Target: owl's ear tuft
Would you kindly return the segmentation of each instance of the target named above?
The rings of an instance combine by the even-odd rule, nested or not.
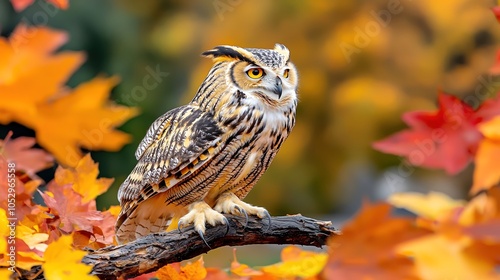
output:
[[[250,58],[252,54],[244,49],[242,48],[231,46],[218,46],[213,49],[203,52],[202,55],[208,57],[212,58],[215,60],[219,60],[234,59],[244,61],[246,61],[253,64],[255,62]]]
[[[285,57],[287,62],[289,61],[290,57],[290,53],[287,47],[282,44],[277,43],[275,46],[274,50],[279,53]]]

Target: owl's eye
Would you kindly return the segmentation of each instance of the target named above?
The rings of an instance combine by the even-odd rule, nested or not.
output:
[[[283,75],[284,78],[288,78],[289,76],[289,69],[285,69]]]
[[[264,70],[261,68],[252,68],[248,70],[246,72],[249,77],[253,79],[257,79],[261,78],[264,74]]]

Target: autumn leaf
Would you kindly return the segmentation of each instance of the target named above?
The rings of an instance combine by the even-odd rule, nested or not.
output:
[[[47,102],[58,93],[65,82],[71,75],[84,61],[83,53],[66,51],[55,54],[52,53],[68,40],[66,32],[57,31],[44,27],[30,27],[20,24],[14,31],[8,40],[0,36],[0,52],[2,56],[0,63],[0,99],[10,101],[0,103],[0,123],[7,124],[12,121],[18,122],[30,128],[34,128],[34,122],[37,117],[37,107],[39,103]]]
[[[0,98],[10,101],[0,103],[0,123],[5,124],[15,121],[25,126],[35,130],[38,143],[53,155],[59,163],[68,166],[75,166],[83,156],[80,149],[116,151],[131,140],[129,135],[114,129],[138,113],[136,109],[114,104],[108,100],[110,91],[118,82],[118,78],[96,78],[71,90],[65,89],[63,85],[69,77],[83,61],[83,54],[76,52],[52,53],[68,39],[66,33],[56,31],[43,27],[37,28],[20,25],[14,32],[8,40],[0,37],[0,51],[3,55],[0,64]]]
[[[105,192],[110,187],[114,180],[115,179],[105,178],[96,179],[99,173],[98,164],[94,162],[89,154],[86,154],[77,164],[75,168],[66,168],[59,166],[55,173],[55,182],[60,185],[71,184],[73,189],[82,196],[82,202],[85,203],[95,199],[99,195]]]
[[[410,256],[415,260],[415,264],[420,276],[425,279],[499,279],[494,274],[495,263],[476,258],[467,253],[466,249],[473,244],[472,239],[465,236],[455,239],[442,234],[433,235],[410,241],[399,246],[397,250],[401,253]]]
[[[7,172],[10,171],[17,171],[16,168],[9,167],[9,163],[5,157],[0,152],[0,197],[4,197],[5,199],[0,200],[0,208],[7,210],[8,208],[8,199],[13,195],[12,190],[9,186],[15,185],[15,215],[17,219],[22,220],[26,214],[29,214],[35,206],[32,200],[32,195],[42,181],[37,179],[33,180],[27,177],[24,183],[18,176],[18,172]]]
[[[393,194],[388,198],[388,202],[398,208],[404,208],[418,215],[418,216],[434,220],[439,220],[447,218],[450,213],[457,208],[461,208],[465,205],[465,201],[460,201],[454,200],[442,193],[436,192],[430,192],[429,194],[413,193],[408,192],[406,193],[399,193]]]
[[[500,218],[500,187],[494,187],[482,193],[477,195],[466,205],[459,218],[460,224],[465,225],[471,225],[487,221],[495,220]]]
[[[22,11],[35,2],[35,0],[11,0],[11,2],[14,8],[17,12],[21,12]],[[68,0],[48,0],[46,1],[52,4],[56,7],[60,9],[67,9],[69,6]]]
[[[2,208],[0,208],[0,255],[5,255],[7,252],[7,239],[10,234],[9,222],[7,218],[6,210]]]
[[[266,266],[261,268],[261,271],[276,277],[280,279],[297,277],[306,278],[314,277],[320,273],[326,264],[328,256],[326,253],[317,253],[304,251],[294,246],[288,246],[282,250],[281,254],[282,262],[274,265]]]
[[[15,166],[16,171],[24,171],[32,178],[36,178],[36,173],[53,165],[54,158],[42,149],[32,148],[36,143],[36,139],[29,137],[19,137],[15,139],[11,139],[9,134],[4,141],[0,141],[0,149],[5,158],[6,158],[11,162],[15,163],[16,167]]]
[[[418,238],[427,235],[428,231],[416,227],[410,218],[390,218],[390,212],[391,208],[389,204],[382,203],[371,205],[366,205],[361,209],[359,214],[344,227],[340,236],[334,236],[328,240],[329,257],[322,275],[327,279],[418,279],[412,259],[399,254],[396,250],[400,243]]]
[[[46,280],[67,279],[79,279],[83,280],[100,279],[96,276],[88,275],[93,267],[81,263],[82,258],[87,254],[86,252],[72,248],[72,240],[71,236],[62,236],[56,241],[51,243],[47,248],[44,255],[45,261],[42,266]]]
[[[425,227],[431,229],[433,233],[419,238],[402,242],[396,247],[398,252],[414,259],[419,276],[423,279],[498,279],[498,275],[494,274],[495,267],[500,261],[498,254],[491,254],[500,248],[500,202],[500,189],[494,188],[478,196],[468,203],[453,200],[443,194],[432,193],[428,195],[414,194],[398,194],[388,199],[397,206],[405,208],[420,215],[419,219],[425,218],[432,219],[432,226]]]
[[[12,272],[6,268],[2,268],[1,270],[0,268],[0,279],[11,279]]]
[[[34,248],[32,250],[22,239],[16,238],[16,267],[27,270],[34,266],[43,264],[44,260],[43,254],[44,253]],[[4,263],[0,265],[5,265]]]
[[[236,256],[236,249],[233,249],[233,260],[231,263],[230,272],[235,275],[240,277],[244,277],[255,276],[263,275],[263,272],[250,268],[248,265],[239,263]]]
[[[114,206],[110,206],[110,208],[105,212],[109,212],[116,220],[121,210],[121,207],[116,205],[112,205]]]
[[[190,263],[182,267],[180,267],[179,263],[173,264],[169,264],[163,267],[157,271],[156,276],[159,280],[203,280],[207,275],[207,271],[204,265],[203,259],[201,256],[196,262]]]
[[[497,117],[479,126],[479,128],[485,137],[485,138],[479,145],[478,151],[475,158],[475,167],[473,181],[473,185],[470,191],[471,194],[475,194],[482,190],[488,189],[500,182],[500,167],[498,164],[498,159],[500,155],[500,117]]]
[[[95,210],[95,201],[91,201],[86,203],[82,203],[82,197],[72,189],[70,185],[54,187],[54,184],[49,185],[48,192],[40,192],[40,194],[52,214],[56,215],[56,221],[53,225],[60,229],[64,233],[68,233],[77,230],[83,230],[92,232],[93,224],[95,222],[103,219],[102,214],[98,211]]]
[[[74,167],[83,156],[78,146],[91,150],[102,149],[112,151],[116,151],[130,141],[130,135],[113,129],[139,113],[136,109],[123,106],[114,105],[107,101],[111,88],[118,82],[118,78],[97,78],[89,82],[81,84],[71,93],[65,95],[50,103],[46,103],[38,105],[39,115],[36,121],[35,128],[39,142],[57,158],[60,163]],[[90,93],[93,98],[88,98]]]
[[[36,249],[42,252],[46,250],[47,245],[44,243],[48,240],[49,236],[49,235],[45,233],[35,232],[37,231],[21,223],[17,225],[16,226],[16,237],[23,240],[30,249]]]
[[[399,132],[383,140],[374,143],[373,147],[382,152],[394,154],[405,157],[412,165],[433,168],[442,168],[449,174],[455,174],[461,171],[470,163],[474,156],[482,136],[476,126],[482,119],[476,115],[473,109],[457,98],[440,92],[439,97],[439,109],[435,112],[416,112],[406,113],[403,117],[404,122],[408,124],[410,129]]]

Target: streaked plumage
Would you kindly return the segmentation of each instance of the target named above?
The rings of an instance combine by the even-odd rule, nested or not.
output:
[[[116,226],[117,240],[122,244],[148,234],[166,230],[174,217],[182,217],[178,222],[182,226],[194,223],[196,229],[203,235],[206,223],[213,224],[226,222],[220,212],[242,215],[246,213],[263,217],[268,213],[264,208],[252,206],[241,201],[247,194],[266,170],[294,125],[297,100],[296,92],[298,77],[294,66],[289,60],[289,50],[277,43],[274,50],[260,49],[247,49],[230,46],[219,46],[202,54],[212,58],[215,63],[192,101],[187,105],[176,108],[164,114],[153,123],[136,151],[137,165],[121,186],[118,195],[122,208]]]

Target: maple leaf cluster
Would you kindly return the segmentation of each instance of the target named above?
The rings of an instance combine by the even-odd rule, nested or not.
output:
[[[55,31],[45,27],[28,27],[20,24],[9,38],[0,37],[0,52],[2,56],[0,63],[0,99],[10,101],[0,103],[0,124],[7,124],[14,121],[34,130],[36,134],[36,141],[56,158],[59,163],[68,166],[75,166],[83,156],[80,147],[90,150],[100,150],[117,151],[130,141],[130,136],[123,132],[113,129],[139,113],[137,109],[113,104],[108,99],[111,90],[118,82],[118,78],[114,77],[108,78],[99,77],[80,85],[74,89],[65,88],[64,84],[71,75],[84,61],[84,55],[80,52],[66,51],[57,53],[53,52],[68,40],[65,32]]]
[[[452,95],[439,93],[439,109],[434,112],[410,112],[403,115],[404,122],[408,124],[410,128],[395,134],[386,139],[374,143],[374,148],[381,151],[405,157],[410,165],[432,168],[444,169],[448,174],[453,175],[461,171],[474,160],[475,165],[474,182],[470,193],[474,194],[496,185],[500,179],[500,168],[495,162],[500,154],[500,108],[500,98],[491,99],[484,101],[476,111],[463,101]]]
[[[8,200],[0,200],[0,265],[5,273],[11,273],[5,268],[12,267],[11,260],[12,246],[15,246],[15,268],[28,270],[35,265],[41,265],[47,279],[62,279],[72,274],[83,280],[90,271],[90,267],[80,262],[86,252],[79,250],[86,247],[96,249],[114,243],[114,226],[118,209],[113,208],[103,212],[96,209],[95,197],[106,191],[114,180],[98,177],[98,166],[88,154],[80,160],[74,168],[57,167],[54,180],[48,183],[44,191],[36,189],[43,183],[36,175],[38,171],[54,165],[54,158],[45,151],[32,147],[35,143],[35,139],[27,137],[12,139],[8,138],[0,142],[0,196],[7,198],[11,193],[15,198],[15,206]],[[40,205],[33,199],[38,191],[45,205]],[[15,237],[10,232],[9,222],[15,221]],[[89,275],[87,279],[98,279]],[[9,174],[15,174],[13,178]],[[16,181],[7,180],[12,178]]]

